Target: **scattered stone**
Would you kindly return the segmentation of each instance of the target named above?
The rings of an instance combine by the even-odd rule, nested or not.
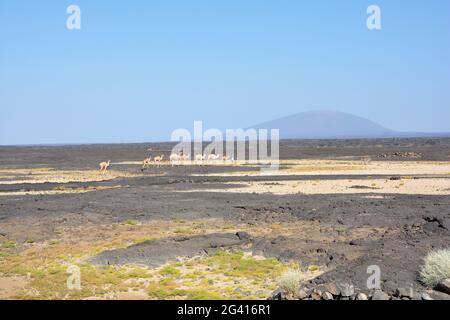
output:
[[[378,157],[381,158],[421,158],[422,156],[422,154],[421,153],[411,152],[395,152],[391,153],[387,153],[379,154]]]
[[[358,293],[356,296],[356,300],[368,300],[368,298],[366,294],[362,293]]]
[[[297,300],[296,297],[295,297],[291,294],[287,294],[285,298],[287,300]]]
[[[341,281],[336,283],[337,288],[339,291],[341,296],[344,297],[349,297],[353,295],[354,293],[354,286],[347,282]]]
[[[410,288],[398,288],[395,293],[394,295],[397,297],[402,298],[406,298],[411,299],[414,297],[415,293],[413,288],[409,287]]]
[[[380,290],[375,290],[372,296],[372,300],[389,300],[389,295],[384,292]]]
[[[429,290],[421,292],[415,292],[414,287],[401,287],[396,289],[392,295],[380,289],[374,290],[370,296],[362,292],[355,292],[355,288],[351,283],[344,281],[339,281],[316,285],[302,286],[295,295],[288,294],[281,289],[275,290],[270,297],[269,300],[450,300],[450,295],[436,290]],[[445,286],[447,282],[443,281]]]
[[[382,288],[379,288],[377,289],[381,289],[385,292],[391,295],[395,295],[393,294],[395,293],[397,288],[398,288],[398,284],[395,282],[391,280],[388,280],[384,282]]]
[[[272,294],[270,298],[268,299],[273,300],[283,300],[285,298],[285,294],[283,290],[281,289],[276,289]]]
[[[314,300],[321,300],[322,296],[322,291],[319,289],[315,288],[312,292],[311,294],[311,298]]]
[[[450,294],[450,278],[443,280],[440,282],[438,284],[435,289],[435,290],[448,294]]]
[[[446,294],[445,293],[433,290],[429,290],[425,293],[427,293],[429,297],[433,300],[450,300],[450,295]],[[422,297],[423,299],[423,296]]]
[[[333,300],[333,295],[329,292],[325,291],[324,293],[323,291],[322,298],[324,300]]]
[[[450,219],[433,216],[426,216],[422,219],[424,219],[425,223],[423,226],[423,230],[426,232],[431,233],[441,232],[445,230],[450,230]]]
[[[271,240],[271,244],[279,244],[285,241],[287,241],[288,238],[285,236],[280,236],[276,237],[277,238]]]
[[[340,291],[337,285],[333,282],[325,284],[321,287],[323,287],[324,291],[326,291],[330,293],[334,296],[338,296],[340,295]]]
[[[354,246],[361,246],[364,242],[360,240],[351,240],[349,243],[349,245]]]
[[[423,292],[422,294],[421,292],[421,299],[424,300],[433,300],[433,299],[427,292]]]
[[[249,234],[249,233],[242,231],[238,232],[237,231],[236,236],[241,240],[249,240],[251,238]]]
[[[301,288],[297,293],[296,297],[300,300],[303,300],[309,297],[309,295],[307,291],[305,289]]]

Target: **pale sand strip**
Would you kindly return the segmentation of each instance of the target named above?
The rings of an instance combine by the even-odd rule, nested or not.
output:
[[[333,175],[337,174],[342,175],[421,175],[425,174],[444,175],[450,175],[450,162],[414,161],[373,161],[368,164],[364,164],[360,161],[338,161],[316,160],[282,160],[280,169],[263,173],[258,170],[254,171],[232,171],[224,173],[198,174],[195,176],[257,176],[262,174],[267,175]]]
[[[429,178],[431,179],[407,179],[397,180],[375,179],[366,179],[350,180],[346,179],[328,180],[312,180],[290,181],[252,182],[238,182],[226,183],[233,186],[227,188],[216,188],[187,190],[179,192],[221,192],[244,193],[256,193],[258,194],[267,193],[279,195],[296,194],[389,194],[408,194],[431,195],[450,195],[450,179]]]

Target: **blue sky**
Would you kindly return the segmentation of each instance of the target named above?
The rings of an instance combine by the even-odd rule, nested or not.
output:
[[[89,1],[85,0],[59,1],[0,1],[0,144],[131,142],[168,140],[174,128],[191,128],[194,120],[203,120],[205,127],[229,128],[244,127],[299,112],[317,109],[339,110],[368,118],[392,129],[407,131],[450,132],[450,2],[439,0],[354,1],[330,0],[300,1],[296,0],[158,1]],[[382,15],[382,31],[369,31],[366,27],[366,8],[372,4],[380,5]],[[66,25],[66,9],[71,3],[81,7],[82,30],[67,30]]]

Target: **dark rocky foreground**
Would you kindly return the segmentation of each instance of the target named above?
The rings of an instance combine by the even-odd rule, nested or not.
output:
[[[174,260],[174,258],[179,257],[190,258],[204,254],[209,254],[220,249],[233,249],[240,248],[249,243],[250,236],[245,232],[240,232],[235,234],[225,233],[220,234],[216,233],[189,237],[185,236],[156,240],[148,241],[123,249],[105,251],[89,260],[94,264],[107,265],[118,265],[135,264],[146,265],[150,267],[157,267]]]
[[[202,190],[227,187],[229,181],[271,181],[309,179],[344,179],[348,177],[339,174],[324,176],[275,176],[235,177],[201,176],[201,173],[228,172],[230,168],[218,166],[166,167],[145,170],[143,177],[121,178],[112,181],[65,184],[69,187],[121,185],[120,188],[80,194],[6,196],[0,197],[0,236],[20,243],[30,238],[37,242],[55,238],[59,227],[77,227],[89,224],[104,224],[121,222],[131,219],[142,221],[181,219],[189,220],[217,218],[251,228],[270,224],[305,225],[310,227],[286,234],[267,235],[263,234],[229,233],[164,239],[146,242],[124,249],[104,252],[91,259],[94,264],[108,264],[142,263],[151,266],[158,266],[180,255],[188,257],[220,248],[227,249],[241,248],[284,261],[296,261],[304,265],[314,264],[326,267],[328,271],[310,282],[295,295],[289,296],[282,292],[275,292],[273,299],[412,299],[445,298],[444,294],[428,291],[418,280],[418,271],[424,257],[431,249],[450,247],[450,198],[445,195],[436,196],[395,194],[378,199],[364,197],[371,194],[347,194],[291,195],[216,193]],[[450,139],[384,139],[378,140],[330,140],[282,141],[280,153],[283,159],[356,159],[366,155],[378,160],[429,160],[450,161]],[[169,153],[171,144],[135,144],[131,145],[72,146],[64,147],[0,147],[0,168],[27,167],[45,167],[75,169],[97,169],[99,161],[110,159],[114,162],[143,159],[150,145],[158,153]],[[372,265],[380,266],[381,273],[381,291],[372,291],[366,288],[367,268]],[[0,185],[0,191],[50,190],[59,184],[45,183],[37,185],[28,184]],[[140,166],[122,165],[115,168],[129,172],[140,172]],[[232,170],[255,170],[250,165]],[[351,176],[354,181],[368,176]],[[152,176],[162,172],[165,176]]]
[[[340,280],[319,284],[315,281],[302,287],[294,293],[288,293],[280,289],[276,290],[269,299],[276,300],[450,300],[450,279],[446,279],[439,284],[435,290],[418,290],[412,287],[400,287],[390,292],[383,291],[382,289],[373,289],[366,293],[357,288],[350,282]]]

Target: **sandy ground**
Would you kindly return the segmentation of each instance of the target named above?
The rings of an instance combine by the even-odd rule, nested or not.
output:
[[[298,194],[396,194],[436,195],[450,195],[450,179],[429,178],[427,179],[402,179],[398,180],[380,179],[361,179],[356,181],[348,180],[326,180],[280,181],[274,180],[271,182],[234,182],[227,184],[231,187],[214,189],[197,189],[181,192],[205,192],[258,193],[268,193],[277,195]]]
[[[280,273],[289,268],[300,267],[305,279],[347,279],[364,290],[367,266],[375,264],[382,268],[382,288],[389,292],[400,286],[422,286],[416,275],[424,256],[433,248],[450,246],[450,139],[384,139],[370,141],[360,140],[282,141],[280,153],[282,157],[280,171],[262,174],[259,166],[239,163],[212,163],[208,165],[182,165],[173,167],[167,162],[141,172],[141,162],[149,145],[119,145],[48,147],[0,147],[0,298],[17,299],[147,299],[212,298],[265,299],[276,286]],[[83,288],[76,292],[66,289],[67,265],[80,266]],[[98,162],[112,158],[111,170],[105,174],[98,171]],[[169,144],[150,145],[158,153],[168,154]],[[371,156],[371,161],[361,161],[364,156]]]
[[[208,174],[212,176],[234,176],[239,175],[252,176],[264,174],[267,175],[287,175],[291,176],[296,175],[333,175],[335,174],[346,175],[422,175],[426,174],[431,175],[450,175],[450,161],[437,161],[433,162],[429,161],[420,162],[416,161],[375,161],[365,164],[360,161],[356,161],[336,160],[332,161],[328,160],[281,160],[279,163],[279,169],[266,172],[256,171],[239,171],[233,172],[231,168],[230,172]]]
[[[25,169],[0,169],[0,185],[34,184],[47,183],[57,183],[82,182],[103,181],[112,180],[118,178],[129,178],[139,176],[136,174],[130,174],[126,172],[114,170],[105,172],[101,172],[98,170],[59,170],[51,168],[27,168]]]
[[[25,289],[29,282],[29,278],[28,280],[27,277],[9,276],[11,277],[0,277],[0,297],[3,298],[13,297],[17,295],[23,290]]]

